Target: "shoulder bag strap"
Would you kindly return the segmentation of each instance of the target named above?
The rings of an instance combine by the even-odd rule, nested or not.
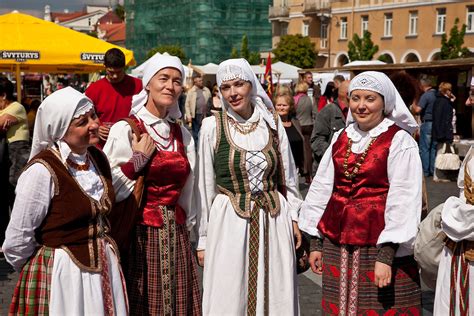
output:
[[[122,120],[126,121],[130,126],[132,130],[132,134],[133,133],[137,136],[137,140],[139,141],[141,137],[141,132],[136,123],[133,119],[129,118],[123,118]]]
[[[137,202],[138,207],[142,206],[141,205],[144,187],[144,172],[142,171],[140,175],[137,179],[134,186],[133,195],[134,195]],[[126,121],[130,126],[132,130],[132,133],[136,135],[137,137],[137,141],[139,141],[141,137],[141,132],[136,123],[133,119],[129,118],[123,118],[122,120]]]

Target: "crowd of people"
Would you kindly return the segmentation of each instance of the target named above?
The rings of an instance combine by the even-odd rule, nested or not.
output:
[[[297,273],[309,269],[322,276],[322,311],[328,315],[422,315],[419,267],[413,256],[414,242],[426,203],[424,176],[442,180],[432,159],[454,140],[452,85],[444,82],[433,92],[428,78],[422,79],[423,95],[417,82],[404,73],[389,77],[381,72],[364,72],[349,80],[337,75],[321,95],[314,83],[312,73],[305,74],[294,90],[280,87],[271,99],[245,59],[228,59],[219,65],[213,90],[205,88],[199,75],[193,77],[193,86],[183,100],[184,69],[178,57],[164,55],[147,65],[141,81],[124,74],[125,59],[120,50],[112,49],[104,57],[106,77],[90,85],[84,94],[70,86],[51,93],[36,110],[31,146],[26,110],[13,99],[13,83],[0,77],[0,126],[2,130],[2,183],[17,189],[9,193],[11,204],[2,211],[2,222],[8,222],[2,247],[3,256],[20,273],[9,310],[10,314],[103,315],[299,315]],[[470,176],[474,166],[470,152],[459,169],[460,198],[451,197],[445,204],[441,215],[446,242],[441,258],[434,308],[434,315],[473,315],[474,291],[469,291],[469,283],[474,281],[474,190]],[[310,187],[305,199],[299,190],[300,175]],[[420,146],[415,139],[420,126],[412,113],[421,113]],[[198,280],[197,264],[203,267],[202,293]]]

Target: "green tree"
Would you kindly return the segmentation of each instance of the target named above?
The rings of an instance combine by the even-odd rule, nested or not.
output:
[[[234,46],[231,51],[231,58],[239,58],[240,56],[238,51]]]
[[[114,12],[123,22],[125,19],[125,10],[123,5],[119,4],[117,4],[114,10]]]
[[[379,49],[378,45],[374,45],[373,41],[371,39],[371,33],[366,30],[363,35],[362,38],[357,35],[359,34],[354,33],[352,41],[349,41],[348,46],[348,53],[350,61],[362,60],[365,61],[372,60],[373,56],[377,53]]]
[[[171,55],[176,56],[183,62],[181,63],[186,63],[187,59],[184,51],[182,47],[178,45],[160,45],[148,51],[146,57],[147,59],[151,57],[157,53],[157,52],[161,53],[165,53],[166,52]]]
[[[309,68],[314,67],[315,62],[317,54],[314,45],[315,44],[310,41],[309,37],[304,37],[300,34],[295,35],[286,35],[281,37],[280,41],[277,46],[273,51],[275,57],[275,61],[280,61],[294,65],[301,68]]]
[[[242,38],[241,44],[241,48],[240,52],[234,47],[232,48],[230,58],[243,58],[247,60],[251,65],[259,64],[260,62],[260,54],[257,52],[251,51],[248,46],[248,38],[246,34],[244,34]]]
[[[450,36],[448,41],[446,34],[443,34],[441,40],[441,47],[440,56],[442,60],[450,59],[465,58],[469,56],[471,51],[466,47],[462,47],[464,43],[464,37],[466,30],[466,26],[464,23],[461,27],[461,30],[458,30],[458,24],[460,19],[456,18],[453,26],[450,31]]]
[[[248,60],[250,56],[250,51],[248,47],[248,39],[246,34],[244,34],[242,38],[241,48],[240,53],[241,57],[242,57]]]
[[[251,52],[249,56],[248,61],[251,65],[255,65],[260,64],[260,53],[258,52]]]

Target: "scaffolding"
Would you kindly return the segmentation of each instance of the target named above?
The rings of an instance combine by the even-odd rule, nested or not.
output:
[[[126,47],[134,51],[135,57],[139,63],[144,62],[147,52],[152,48],[163,45],[179,45],[184,49],[187,58],[192,59],[193,64],[205,64],[211,62],[217,63],[230,57],[233,46],[240,50],[242,35],[247,34],[250,51],[267,51],[271,49],[271,24],[268,20],[268,12],[271,0],[170,0],[125,0],[127,31]]]

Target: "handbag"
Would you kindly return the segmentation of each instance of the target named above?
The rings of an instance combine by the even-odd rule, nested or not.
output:
[[[300,274],[306,272],[310,267],[309,261],[310,247],[310,243],[303,233],[302,234],[302,239],[301,244],[299,248],[295,250],[295,258],[296,262],[297,274]],[[296,241],[295,239],[295,243],[296,245]]]
[[[111,228],[110,234],[117,244],[123,262],[125,262],[128,255],[129,249],[131,242],[131,237],[137,221],[139,211],[142,201],[144,186],[144,176],[142,172],[135,183],[133,192],[128,197],[122,201],[115,203],[109,216],[109,220]],[[137,137],[138,142],[141,137],[141,133],[136,124],[133,120],[129,118],[124,119],[130,126],[133,132]]]
[[[436,280],[442,251],[445,244],[446,234],[442,231],[441,222],[441,213],[444,206],[444,202],[433,209],[428,215],[420,224],[418,228],[418,232],[416,236],[414,248],[414,257],[421,269],[421,277],[427,286],[433,289],[436,287]]]
[[[457,170],[459,169],[461,165],[461,161],[459,157],[455,152],[453,146],[446,143],[444,143],[442,148],[442,152],[438,154],[437,155],[435,161],[435,166],[437,169],[444,170]],[[449,149],[449,152],[447,152],[447,149]]]

